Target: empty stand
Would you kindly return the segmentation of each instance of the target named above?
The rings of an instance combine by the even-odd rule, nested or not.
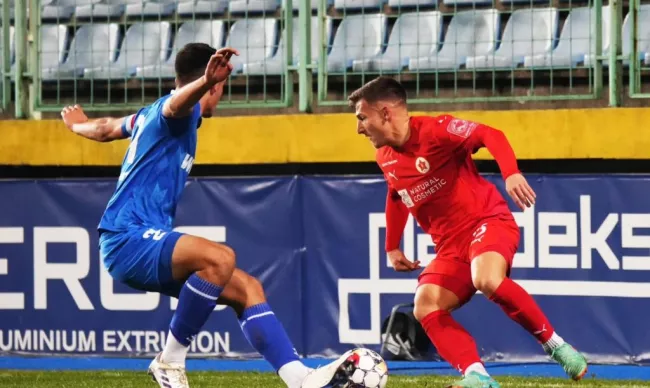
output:
[[[400,15],[395,23],[389,38],[386,51],[375,58],[368,58],[353,61],[353,71],[394,70],[399,70],[408,65],[410,59],[425,56],[436,51],[442,36],[442,14],[437,11],[409,13]]]
[[[176,34],[173,45],[171,54],[167,60],[162,60],[158,63],[146,66],[138,67],[135,74],[139,77],[150,78],[174,78],[175,74],[174,68],[174,64],[177,52],[186,44],[192,42],[198,42],[210,44],[214,47],[221,47],[224,40],[224,23],[220,20],[198,20],[194,21],[187,21],[182,24]]]
[[[348,9],[352,10],[369,9],[373,9],[376,11],[381,10],[385,1],[383,0],[334,0],[334,7],[339,10]]]
[[[327,67],[328,71],[333,72],[342,71],[351,67],[354,61],[375,58],[381,53],[386,33],[387,23],[386,16],[382,14],[371,14],[369,15],[357,15],[349,16],[343,19],[336,32],[329,56],[327,60]]]
[[[127,31],[118,56],[116,61],[94,68],[87,68],[84,72],[84,77],[98,79],[107,79],[128,77],[135,74],[138,67],[144,67],[156,64],[165,59],[170,38],[171,29],[169,22],[147,22],[133,24]]]
[[[85,68],[92,68],[100,66],[105,66],[110,62],[114,61],[117,50],[119,34],[119,28],[117,24],[111,23],[109,24],[87,24],[80,27],[76,32],[72,40],[66,61],[60,67],[51,67],[42,69],[42,75],[44,79],[51,78],[57,78],[77,77],[82,75]]]
[[[190,1],[184,1],[179,3],[177,9],[177,13],[182,16],[201,15],[220,15],[225,13],[228,7],[228,0],[192,0]]]
[[[437,0],[389,0],[388,5],[392,8],[399,8],[403,7],[405,8],[426,7],[431,7],[437,5]]]
[[[68,42],[68,29],[63,25],[42,25],[40,30],[41,34],[40,65],[43,78],[49,78],[54,74],[53,70],[47,70],[58,68],[65,58],[65,49]]]
[[[545,54],[551,51],[558,27],[558,10],[554,8],[537,8],[535,9],[519,9],[514,11],[508,21],[498,48],[494,54],[488,55],[471,56],[466,59],[466,68],[513,68],[522,63],[526,56]]]
[[[434,50],[430,55],[413,58],[408,62],[409,70],[414,71],[432,69],[453,69],[465,64],[468,57],[486,56],[492,54],[495,50],[499,26],[499,15],[496,9],[463,11],[454,15],[448,27],[442,48],[439,52]]]
[[[235,71],[241,71],[245,63],[261,62],[271,58],[276,48],[278,20],[270,18],[258,18],[256,19],[245,19],[237,20],[231,27],[227,39],[226,46],[236,48],[239,52],[239,56],[234,56],[230,59]]]
[[[242,70],[244,74],[282,74],[285,70],[285,54],[284,49],[286,42],[286,37],[283,31],[282,38],[275,55],[268,60],[259,62],[245,63]],[[317,16],[311,17],[311,32],[310,30],[311,42],[310,51],[312,64],[317,64],[321,49],[321,43]],[[294,18],[292,32],[292,64],[298,65],[300,57],[300,28],[298,18]],[[331,18],[325,19],[325,34],[328,40],[331,35],[332,25]]]
[[[229,3],[229,11],[234,14],[243,13],[263,13],[274,12],[280,5],[278,0],[231,0]]]

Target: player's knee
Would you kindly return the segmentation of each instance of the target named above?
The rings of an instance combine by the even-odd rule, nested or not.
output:
[[[206,250],[205,255],[203,268],[202,272],[209,274],[210,277],[216,278],[222,283],[227,283],[231,276],[236,266],[236,256],[234,250],[227,246],[214,244],[210,248]]]
[[[246,278],[245,287],[246,287],[245,292],[247,296],[247,305],[253,305],[265,302],[265,294],[264,289],[260,281],[256,278],[250,275]]]
[[[414,305],[414,309],[413,313],[416,319],[421,322],[424,318],[435,311],[444,310],[446,311],[450,309],[449,305],[435,295],[432,294],[425,291],[422,293],[420,288],[416,294]]]
[[[478,272],[472,276],[472,280],[474,287],[488,297],[494,294],[494,293],[504,279],[503,275],[492,273],[482,273]]]

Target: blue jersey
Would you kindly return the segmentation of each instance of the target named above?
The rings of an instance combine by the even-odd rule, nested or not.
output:
[[[167,118],[163,116],[163,105],[170,95],[161,98],[151,105],[126,118],[122,126],[123,133],[132,140],[123,161],[120,175],[115,192],[110,200],[99,224],[99,230],[118,232],[126,230],[133,226],[147,226],[171,229],[177,206],[194,161],[197,138],[197,131],[201,119],[199,103],[195,106],[191,115],[181,118]]]

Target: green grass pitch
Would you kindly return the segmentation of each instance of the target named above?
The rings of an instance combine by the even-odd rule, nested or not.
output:
[[[5,388],[43,388],[47,387],[66,388],[156,388],[156,384],[144,372],[94,372],[90,371],[76,372],[40,371],[36,372],[26,371],[14,371],[2,370],[0,374],[0,387]],[[282,382],[275,374],[248,372],[189,372],[191,388],[247,388],[251,387],[270,388],[285,388]],[[554,387],[614,387],[626,388],[640,387],[650,387],[650,382],[613,380],[597,380],[586,378],[578,383],[565,379],[499,377],[498,379],[504,388],[527,387],[549,388]],[[455,379],[449,376],[414,376],[396,375],[389,378],[387,388],[438,387],[444,387]]]

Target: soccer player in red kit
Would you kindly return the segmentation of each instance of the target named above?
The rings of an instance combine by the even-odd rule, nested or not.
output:
[[[495,186],[479,175],[471,155],[482,147],[486,147],[497,161],[506,184],[506,191],[521,210],[534,204],[535,194],[519,171],[514,153],[502,132],[485,125],[456,118],[449,115],[413,117],[409,115],[406,104],[406,92],[402,85],[392,78],[378,77],[350,95],[349,101],[356,111],[358,133],[367,136],[377,150],[376,159],[384,174],[388,187],[386,206],[386,252],[396,271],[413,271],[420,268],[419,263],[408,260],[399,248],[403,230],[410,212],[424,231],[431,235],[436,247],[437,256],[420,274],[416,291],[414,314],[443,358],[465,376],[450,387],[495,388],[500,385],[490,377],[480,359],[474,339],[449,313],[469,301],[478,289],[539,341],[547,353],[560,364],[571,378],[578,381],[587,371],[586,359],[560,337],[532,297],[508,276],[519,243],[520,232],[508,205]]]

